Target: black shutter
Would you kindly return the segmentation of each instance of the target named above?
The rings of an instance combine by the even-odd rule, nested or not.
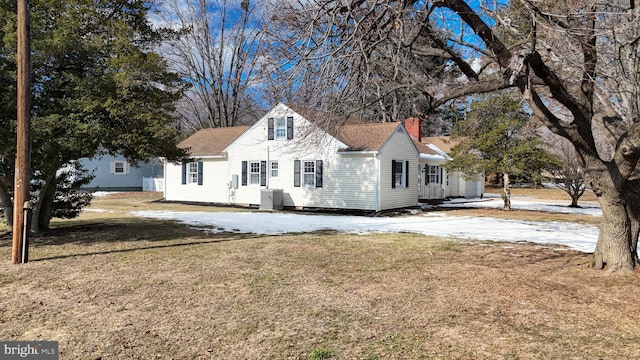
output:
[[[262,186],[266,186],[266,173],[267,173],[266,169],[267,165],[266,167],[267,162],[265,161],[261,161],[260,164],[260,185]]]
[[[429,183],[429,165],[427,164],[426,163],[424,168],[425,178],[425,183],[423,184],[428,185]]]
[[[294,160],[294,187],[300,187],[300,174],[301,168],[300,170],[301,164],[300,160]]]
[[[395,181],[396,169],[396,165],[395,167],[396,161],[394,160],[392,160],[392,170],[391,172],[392,176],[392,180],[391,182],[392,188],[395,188]]]
[[[203,162],[198,162],[197,169],[198,170],[197,177],[197,184],[199,185],[203,185]]]
[[[323,161],[321,160],[316,160],[316,172],[315,176],[316,182],[316,187],[323,187]]]
[[[287,139],[293,139],[293,117],[288,117],[287,120]]]
[[[272,118],[268,118],[268,140],[274,140],[274,119]]]
[[[443,169],[441,166],[440,171],[440,184],[443,184]]]
[[[183,185],[187,183],[187,165],[188,164],[184,163],[182,165],[182,183]]]
[[[243,186],[247,186],[247,161],[242,161],[242,174],[241,185]]]
[[[406,164],[405,175],[405,187],[409,188],[409,168],[410,162],[408,161],[406,161],[405,166]]]

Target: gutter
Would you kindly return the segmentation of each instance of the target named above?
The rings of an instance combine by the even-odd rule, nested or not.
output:
[[[342,155],[372,155],[377,156],[379,153],[379,151],[337,151],[337,154]]]
[[[439,155],[423,154],[421,154],[417,157],[421,160],[432,160],[444,162],[444,161],[448,160],[447,157],[446,157]]]

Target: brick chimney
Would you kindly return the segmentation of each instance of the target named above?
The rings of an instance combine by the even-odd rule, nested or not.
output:
[[[421,142],[421,120],[418,118],[407,118],[405,121],[404,125],[409,134],[410,135],[415,138],[420,142]]]

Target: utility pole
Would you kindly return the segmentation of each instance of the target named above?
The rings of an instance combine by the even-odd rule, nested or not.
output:
[[[22,239],[28,239],[28,227],[25,231],[25,225],[27,221],[23,207],[29,201],[30,189],[30,116],[31,106],[30,73],[30,15],[29,0],[17,0],[17,131],[17,151],[15,163],[13,229],[12,256],[14,265],[21,263],[29,248],[22,249]]]

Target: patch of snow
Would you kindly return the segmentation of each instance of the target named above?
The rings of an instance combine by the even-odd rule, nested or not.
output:
[[[200,228],[204,231],[223,231],[272,235],[296,232],[311,232],[321,230],[334,230],[349,233],[362,234],[398,232],[409,232],[433,236],[494,241],[517,242],[526,242],[561,245],[583,252],[593,252],[599,231],[597,227],[567,222],[549,222],[510,220],[485,217],[451,216],[439,212],[397,217],[377,217],[316,215],[285,213],[247,212],[187,212],[165,211],[134,211],[133,216],[179,221],[188,225]],[[479,201],[483,204],[491,201]],[[585,211],[589,209],[576,209]]]
[[[579,203],[581,208],[572,208],[568,207],[568,201],[561,201],[547,200],[541,201],[525,197],[511,197],[511,205],[513,210],[526,210],[557,213],[576,214],[596,216],[602,216],[601,209],[597,203],[589,202],[585,202]],[[462,207],[471,208],[503,208],[503,200],[499,197],[469,198],[453,199],[437,206],[443,208],[458,208]]]
[[[91,194],[95,197],[105,197],[113,194],[117,194],[119,192],[101,191],[96,191]]]

